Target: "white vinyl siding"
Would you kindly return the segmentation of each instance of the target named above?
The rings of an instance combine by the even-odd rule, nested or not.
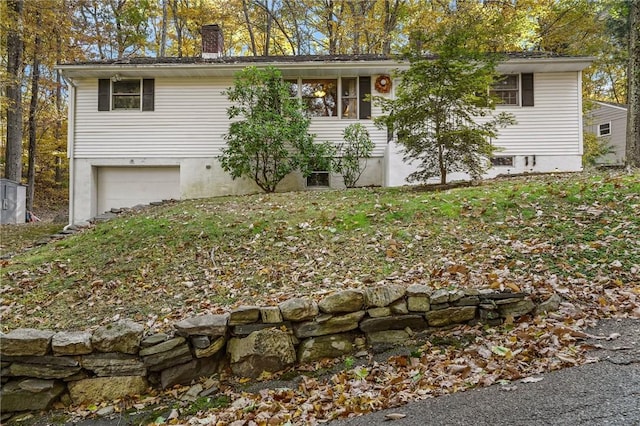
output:
[[[229,121],[226,113],[229,103],[222,92],[233,85],[231,78],[225,80],[208,78],[170,79],[156,78],[155,83],[155,111],[145,112],[128,110],[110,111],[98,111],[98,79],[77,81],[74,158],[176,158],[215,157],[220,155],[226,143],[223,136],[228,131]],[[368,128],[376,146],[372,156],[382,156],[386,145],[386,130],[377,130],[371,120],[342,120],[335,118],[321,118],[312,120],[310,132],[316,134],[316,142],[330,141],[336,143],[342,140],[342,130],[352,122],[360,122]]]
[[[232,84],[231,80],[226,81],[193,78],[189,79],[155,79],[155,111],[146,112],[126,110],[118,111],[97,111],[97,80],[84,80],[78,83],[76,106],[76,120],[74,158],[116,158],[139,157],[154,158],[166,157],[181,158],[219,155],[224,143],[222,136],[227,130],[229,122],[226,115],[227,101],[221,92]]]
[[[525,107],[502,105],[497,107],[496,112],[508,112],[514,114],[517,124],[499,130],[499,136],[494,142],[496,146],[503,148],[498,155],[570,155],[581,154],[580,134],[582,130],[579,111],[580,101],[579,97],[578,72],[567,72],[563,73],[534,73],[534,85],[535,107]]]

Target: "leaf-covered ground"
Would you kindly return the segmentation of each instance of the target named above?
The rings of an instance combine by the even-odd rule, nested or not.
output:
[[[639,172],[534,176],[498,180],[475,187],[436,192],[407,188],[291,193],[185,201],[125,215],[50,245],[17,255],[3,264],[1,321],[3,331],[20,327],[60,329],[87,328],[125,317],[145,323],[150,331],[169,329],[174,321],[189,315],[224,311],[241,304],[270,305],[299,294],[318,298],[333,290],[384,283],[428,283],[434,287],[489,287],[528,291],[540,302],[556,292],[564,298],[559,311],[547,316],[529,317],[498,327],[462,326],[439,335],[418,336],[410,351],[384,360],[362,359],[357,367],[338,360],[338,371],[322,376],[306,372],[328,367],[321,363],[299,367],[300,380],[282,389],[266,388],[259,393],[242,392],[233,378],[216,378],[221,394],[231,401],[226,408],[209,409],[207,400],[201,406],[181,404],[167,422],[262,424],[307,424],[401,404],[411,399],[428,397],[503,381],[534,380],[543,372],[588,361],[579,342],[585,335],[581,330],[600,318],[614,316],[640,317],[640,178]],[[175,388],[175,398],[188,389]]]

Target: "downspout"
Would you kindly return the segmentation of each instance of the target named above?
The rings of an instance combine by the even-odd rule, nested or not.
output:
[[[578,113],[579,111],[578,119],[579,147],[579,153],[581,157],[581,170],[583,170],[582,163],[582,156],[584,155],[583,138],[583,112],[582,107],[583,109],[582,96],[582,69],[578,73],[578,86],[577,84],[578,92]]]
[[[76,92],[76,84],[74,83],[72,78],[62,75],[63,79],[69,84],[70,92],[68,108],[67,150],[67,157],[69,160],[69,179],[70,183],[69,188],[69,224],[63,228],[67,231],[75,222],[74,211],[75,197],[74,199],[75,187],[74,147],[75,137],[75,114]]]

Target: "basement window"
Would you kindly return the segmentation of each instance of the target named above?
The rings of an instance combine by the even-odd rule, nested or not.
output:
[[[306,182],[306,187],[330,187],[329,172],[327,171],[314,171],[307,177]]]
[[[512,156],[496,156],[498,157],[493,157],[491,158],[491,162],[492,166],[497,167],[506,166],[513,167],[514,163],[514,157]]]

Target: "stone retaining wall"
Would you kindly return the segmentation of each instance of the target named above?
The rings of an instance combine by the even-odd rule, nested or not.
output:
[[[415,331],[436,329],[456,324],[480,322],[496,326],[508,317],[516,317],[542,310],[552,310],[560,302],[557,295],[536,307],[529,295],[522,293],[499,292],[492,290],[436,290],[424,285],[400,286],[389,285],[356,290],[345,290],[328,295],[317,302],[309,298],[294,298],[271,307],[243,306],[222,315],[201,315],[174,323],[175,333],[145,335],[143,326],[125,319],[99,328],[92,332],[79,331],[59,332],[31,329],[19,329],[0,335],[0,361],[2,386],[0,393],[2,413],[48,409],[53,402],[61,399],[68,404],[94,403],[145,392],[149,386],[166,388],[178,384],[188,384],[197,377],[210,376],[229,367],[236,376],[256,378],[264,371],[275,372],[293,365],[328,357],[337,357],[369,350],[377,351],[406,342]]]

